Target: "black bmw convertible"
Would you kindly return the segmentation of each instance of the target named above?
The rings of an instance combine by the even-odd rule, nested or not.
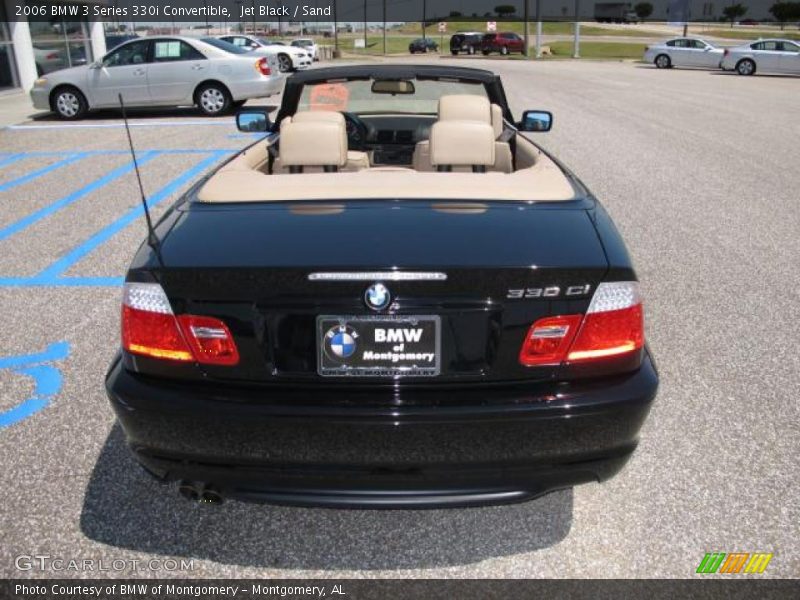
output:
[[[173,205],[135,256],[124,283],[120,349],[106,376],[107,393],[136,459],[153,477],[179,483],[185,496],[211,503],[226,497],[285,504],[339,507],[449,507],[522,501],[562,487],[608,479],[621,469],[637,446],[639,431],[655,397],[659,378],[645,341],[642,298],[631,260],[608,214],[579,180],[532,140],[553,125],[550,112],[526,111],[518,121],[511,113],[500,78],[485,70],[436,66],[366,65],[310,70],[290,77],[273,123],[266,109],[248,108],[236,115],[242,131],[263,131],[265,136],[200,181]]]

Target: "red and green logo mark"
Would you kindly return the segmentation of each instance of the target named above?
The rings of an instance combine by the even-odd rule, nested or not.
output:
[[[706,553],[695,573],[706,574],[720,573],[733,574],[756,574],[763,573],[766,569],[773,556],[773,553],[730,553],[714,552],[716,553]]]

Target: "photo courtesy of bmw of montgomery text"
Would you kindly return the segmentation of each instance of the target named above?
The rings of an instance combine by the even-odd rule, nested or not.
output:
[[[500,78],[489,71],[441,66],[366,65],[309,70],[289,78],[273,124],[266,109],[246,108],[236,116],[241,130],[270,133],[197,183],[160,219],[153,239],[139,248],[127,274],[122,303],[122,347],[107,373],[106,390],[134,455],[150,475],[175,482],[186,497],[214,503],[226,497],[288,504],[347,507],[423,507],[491,504],[526,500],[555,489],[612,478],[630,458],[656,393],[659,378],[644,338],[644,316],[639,284],[623,242],[605,210],[578,179],[530,139],[553,126],[553,115],[543,110],[526,111],[518,122],[512,116]]]

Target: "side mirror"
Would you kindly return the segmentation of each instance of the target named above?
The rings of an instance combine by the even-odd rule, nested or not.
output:
[[[267,109],[254,107],[253,108],[245,109],[237,113],[236,117],[237,127],[241,132],[250,133],[266,132],[270,130],[271,124]]]
[[[91,63],[89,66],[90,69],[102,69],[103,67],[103,62],[99,60]]]
[[[528,110],[523,113],[522,119],[517,127],[520,131],[531,132],[546,132],[551,130],[553,122],[553,116],[551,112],[538,110]]]

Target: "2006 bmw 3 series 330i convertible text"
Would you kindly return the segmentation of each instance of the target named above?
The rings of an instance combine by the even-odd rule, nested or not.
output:
[[[289,78],[274,124],[264,109],[248,108],[236,115],[240,129],[266,135],[198,183],[161,218],[152,240],[139,249],[127,274],[122,305],[122,347],[107,373],[107,392],[134,454],[147,471],[160,479],[180,481],[184,495],[213,501],[228,497],[277,503],[343,507],[442,507],[523,501],[557,488],[608,479],[630,458],[658,387],[657,372],[644,340],[642,299],[630,258],[606,211],[575,177],[528,138],[552,127],[550,112],[527,110],[518,122],[512,118],[500,79],[488,71],[452,67],[372,65],[310,70]]]

